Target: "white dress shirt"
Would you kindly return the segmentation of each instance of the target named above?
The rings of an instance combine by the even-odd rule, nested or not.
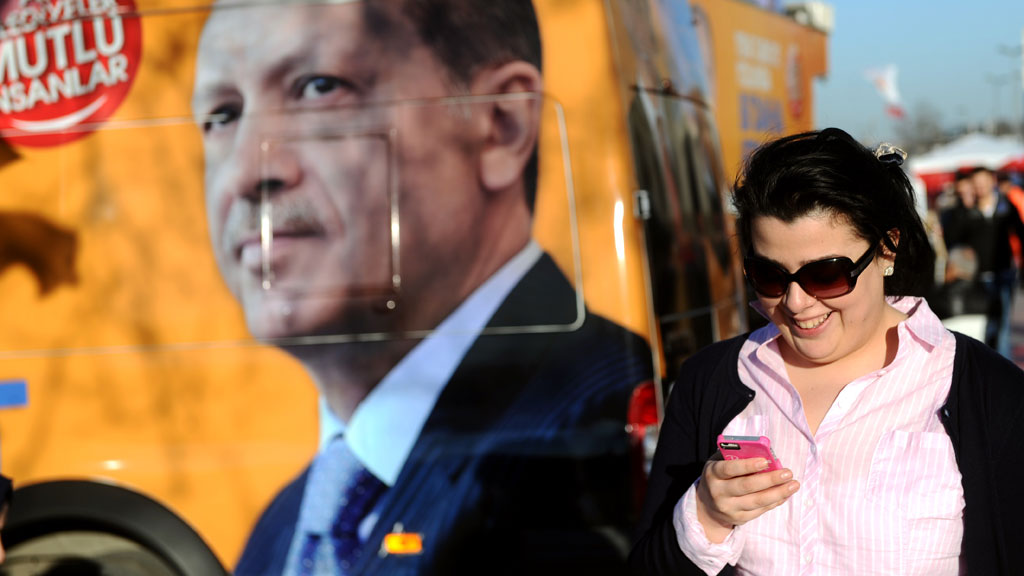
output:
[[[343,433],[352,451],[373,474],[388,486],[393,486],[439,396],[469,349],[503,301],[541,256],[543,251],[533,240],[471,294],[428,336],[399,361],[357,407],[350,422],[344,423],[331,412],[324,398],[320,397],[320,451],[335,436]]]
[[[674,523],[681,550],[707,574],[717,574],[725,564],[736,564],[738,574],[847,575],[955,575],[959,573],[965,499],[951,441],[937,415],[950,390],[956,341],[921,298],[905,298],[889,303],[910,316],[897,327],[899,345],[896,356],[888,366],[851,381],[839,393],[814,435],[810,433],[799,394],[791,385],[778,348],[779,330],[771,324],[754,332],[740,351],[739,379],[757,393],[753,401],[725,427],[723,434],[769,436],[776,455],[802,485],[783,505],[735,528],[722,544],[711,544],[696,517],[696,484],[690,488],[675,508]]]

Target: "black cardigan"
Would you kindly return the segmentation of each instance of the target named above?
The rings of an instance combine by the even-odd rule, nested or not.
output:
[[[964,547],[969,574],[985,575],[1020,574],[1024,565],[1024,371],[979,341],[956,333],[956,349],[950,393],[939,417],[951,439],[964,488]],[[634,574],[699,575],[703,572],[688,559],[679,547],[672,521],[674,506],[702,472],[704,464],[717,450],[716,437],[754,398],[755,392],[742,384],[738,374],[738,356],[747,335],[710,345],[685,363],[669,398],[650,475],[645,507],[629,559]],[[734,574],[734,567],[728,564],[719,574]]]

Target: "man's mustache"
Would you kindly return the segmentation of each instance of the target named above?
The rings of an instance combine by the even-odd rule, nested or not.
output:
[[[233,204],[228,214],[222,236],[222,247],[237,254],[245,243],[262,241],[263,217],[269,218],[271,234],[297,236],[301,235],[318,236],[326,234],[327,228],[324,224],[322,210],[312,202],[299,197],[272,199],[266,203],[239,201]]]

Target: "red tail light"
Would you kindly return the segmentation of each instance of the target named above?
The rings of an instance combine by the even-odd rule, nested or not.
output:
[[[634,389],[629,403],[627,419],[627,430],[631,437],[631,442],[634,495],[634,508],[636,515],[641,512],[645,493],[647,480],[657,441],[659,423],[657,389],[653,381],[645,381]]]
[[[649,426],[658,427],[658,413],[656,389],[653,381],[646,381],[635,387],[630,401],[627,419],[631,433],[636,436],[643,436]]]

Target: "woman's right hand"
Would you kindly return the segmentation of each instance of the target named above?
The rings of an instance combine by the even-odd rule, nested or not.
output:
[[[733,528],[749,521],[782,504],[799,489],[799,482],[792,479],[792,473],[788,468],[761,473],[769,464],[763,457],[735,460],[712,459],[705,464],[697,490],[697,516],[710,542],[717,543],[723,542]]]

